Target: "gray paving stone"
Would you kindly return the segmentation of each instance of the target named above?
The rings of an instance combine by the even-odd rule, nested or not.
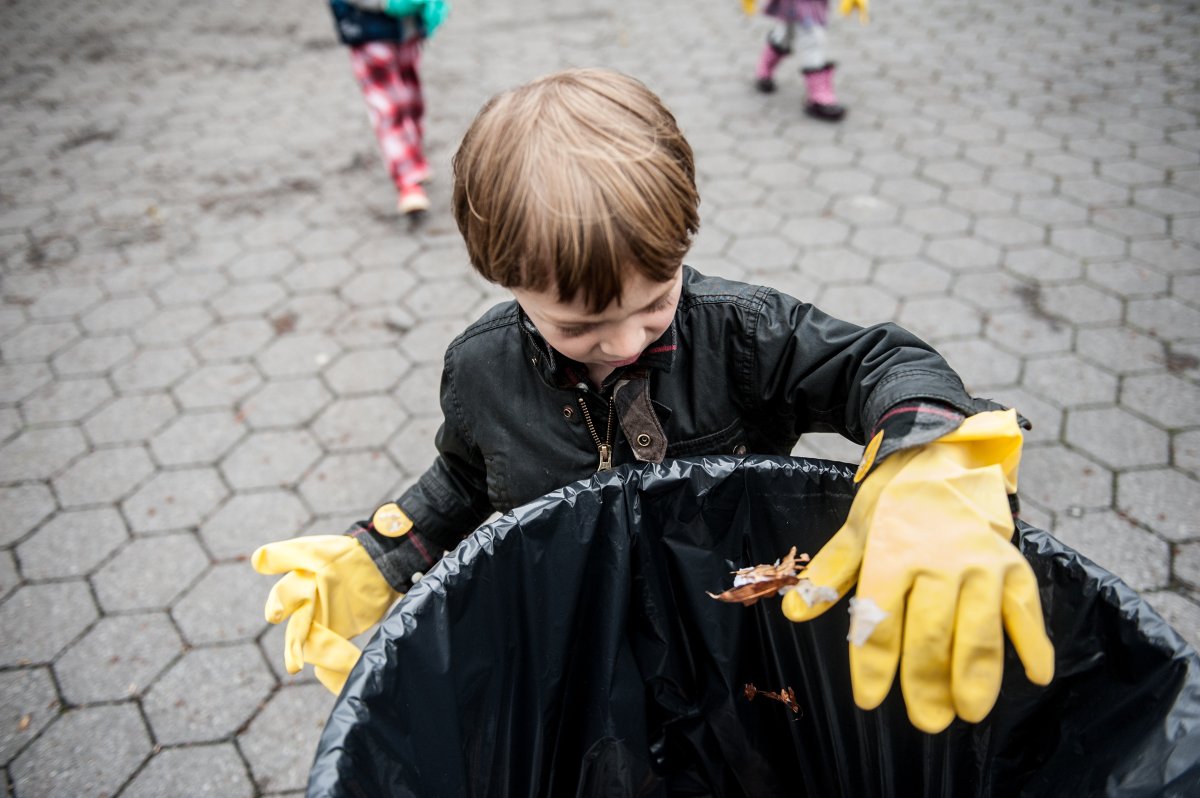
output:
[[[901,204],[911,206],[935,202],[940,199],[945,191],[941,186],[918,177],[906,177],[881,180],[875,194]]]
[[[1065,439],[1068,443],[1092,455],[1102,462],[1115,469],[1143,466],[1161,466],[1169,463],[1169,440],[1167,434],[1120,408],[1097,408],[1072,411],[1068,414]]]
[[[1160,589],[1169,584],[1171,552],[1167,543],[1111,511],[1089,512],[1074,518],[1066,513],[1056,524],[1054,534],[1060,540],[1119,577],[1136,590],[1141,591]]]
[[[870,228],[860,229],[851,236],[850,242],[853,247],[873,257],[887,256],[892,257],[913,257],[919,253],[923,245],[921,237],[900,226],[882,226]]]
[[[1188,381],[1168,374],[1152,374],[1127,378],[1122,382],[1121,403],[1165,428],[1175,428],[1193,426],[1200,426],[1200,388]]]
[[[1022,430],[1025,444],[1038,443],[1053,443],[1058,441],[1062,427],[1063,411],[1057,407],[1022,388],[1009,386],[984,391],[983,394],[1007,407],[1014,408],[1032,424],[1032,430]]]
[[[1074,202],[1055,196],[1022,197],[1017,206],[1017,214],[1026,220],[1041,225],[1072,225],[1086,222],[1088,218],[1088,209]]]
[[[298,536],[310,519],[310,513],[292,492],[278,490],[236,494],[205,522],[200,529],[201,540],[216,560],[246,558],[261,544],[275,540]]]
[[[143,702],[144,710],[158,742],[165,745],[222,741],[226,739],[254,715],[259,705],[274,687],[275,681],[254,644],[246,644],[191,649],[148,690]]]
[[[387,456],[378,451],[326,455],[314,469],[300,482],[299,491],[311,508],[318,514],[344,511],[354,516],[375,507],[391,498],[391,492],[400,478],[400,473]]]
[[[112,396],[113,392],[107,381],[101,378],[56,380],[22,401],[22,414],[28,424],[35,425],[78,421],[86,417]]]
[[[319,685],[296,685],[283,688],[274,695],[263,710],[239,737],[239,743],[250,765],[256,784],[264,791],[304,789],[305,775],[313,757],[325,718],[332,706],[334,697]]]
[[[1086,275],[1089,282],[1102,287],[1124,298],[1133,298],[1163,293],[1167,290],[1167,276],[1136,262],[1112,261],[1089,264],[1086,268]]]
[[[201,367],[174,388],[173,393],[184,408],[227,408],[262,384],[262,378],[252,365],[244,363],[236,364],[220,364]]]
[[[1185,543],[1177,546],[1177,553],[1174,559],[1173,570],[1177,578],[1189,587],[1195,589],[1200,589],[1200,543]]]
[[[89,510],[59,513],[16,548],[24,578],[35,580],[69,578],[87,575],[104,561],[122,543],[129,537],[125,522],[117,512],[108,506]]]
[[[7,766],[59,714],[59,702],[57,692],[48,668],[25,668],[0,672],[0,766]]]
[[[180,638],[165,612],[114,616],[102,618],[58,659],[54,668],[64,699],[72,705],[121,700],[140,695],[154,679],[183,649]]]
[[[410,418],[387,443],[387,450],[405,474],[412,476],[418,475],[424,471],[428,463],[432,462],[437,453],[434,443],[436,433],[442,421],[439,415],[429,414]]]
[[[994,268],[1001,261],[1002,253],[998,248],[990,244],[971,237],[953,237],[931,241],[925,251],[932,260],[956,272],[969,272]]]
[[[1167,220],[1163,216],[1134,208],[1101,208],[1094,213],[1094,221],[1101,226],[1120,235],[1137,238],[1148,238],[1161,236],[1167,233]]]
[[[211,298],[228,285],[228,281],[220,273],[213,271],[201,273],[192,273],[172,276],[152,290],[158,302],[165,306],[192,305],[201,303]]]
[[[6,362],[41,361],[64,349],[79,338],[79,332],[75,324],[70,322],[49,322],[45,323],[27,325],[0,341],[0,354]]]
[[[113,795],[151,753],[152,744],[137,708],[131,703],[69,710],[12,764],[11,771],[17,794],[34,798],[74,795]]]
[[[978,310],[971,307],[954,297],[923,295],[907,300],[899,317],[901,324],[929,339],[935,339],[977,332],[982,318]]]
[[[976,339],[971,340],[947,341],[939,344],[938,349],[962,378],[969,392],[976,394],[1002,386],[1010,386],[1017,382],[1020,372],[1020,362],[1018,358],[1000,349],[988,341]]]
[[[899,298],[905,298],[944,291],[951,282],[951,274],[944,269],[921,259],[911,260],[886,261],[877,265],[872,281],[888,290]]]
[[[0,364],[0,402],[17,402],[24,398],[53,379],[53,374],[47,365],[43,363],[23,363],[19,364]]]
[[[1012,166],[995,168],[985,183],[981,183],[1018,196],[1041,195],[1048,193],[1054,189],[1055,181],[1053,177],[1045,173],[1023,166]]]
[[[355,265],[342,256],[324,259],[308,259],[293,266],[282,278],[285,285],[294,292],[309,292],[333,290],[344,284],[355,269]]]
[[[239,415],[251,429],[261,429],[302,426],[311,421],[321,409],[325,407],[333,397],[318,378],[308,377],[299,379],[273,380],[240,404]]]
[[[31,479],[46,479],[54,475],[86,449],[83,436],[75,427],[57,427],[25,430],[0,447],[0,482],[12,482]]]
[[[132,531],[137,534],[197,527],[229,493],[216,470],[210,466],[158,472],[120,505],[130,522]]]
[[[184,375],[193,371],[197,364],[195,358],[187,349],[179,347],[142,349],[111,372],[111,380],[118,390],[124,392],[136,392],[162,390],[171,387]]]
[[[88,332],[94,334],[126,331],[136,327],[144,320],[156,312],[156,306],[150,298],[143,296],[112,298],[95,307],[80,319],[81,326]]]
[[[401,353],[391,348],[375,348],[346,353],[325,371],[325,380],[338,395],[344,396],[389,391],[402,380],[410,365],[408,361]]]
[[[1080,355],[1110,371],[1120,374],[1134,374],[1160,367],[1166,360],[1166,352],[1161,341],[1130,329],[1129,328],[1108,328],[1079,330],[1076,348]]]
[[[1121,238],[1094,228],[1083,227],[1079,228],[1056,228],[1050,232],[1050,244],[1066,253],[1087,259],[1110,259],[1122,257],[1126,254],[1126,244]]]
[[[1127,320],[1129,324],[1154,336],[1176,341],[1200,338],[1200,310],[1186,305],[1171,297],[1130,300],[1127,309]]]
[[[3,520],[0,524],[0,546],[7,546],[23,538],[42,521],[53,513],[56,507],[54,497],[46,486],[40,483],[28,483],[9,487],[0,487],[0,516]]]
[[[145,394],[119,397],[94,414],[82,427],[93,444],[98,445],[121,443],[134,443],[146,440],[176,415],[175,405],[169,394]]]
[[[124,446],[93,451],[81,458],[51,481],[61,504],[66,507],[119,501],[153,473],[153,464],[142,446]]]
[[[0,653],[0,667],[47,663],[58,655],[70,642],[98,618],[97,610],[84,581],[64,581],[21,586],[0,607],[0,635],[6,643]]]
[[[1196,521],[1200,508],[1200,483],[1180,472],[1168,468],[1119,474],[1117,480],[1117,508],[1172,542],[1179,542],[1200,538],[1200,524]]]
[[[941,206],[929,206],[907,209],[903,215],[902,221],[903,225],[919,233],[932,236],[940,236],[966,232],[970,225],[970,218],[964,214]],[[904,253],[893,253],[900,256]]]
[[[1109,404],[1116,400],[1117,379],[1112,375],[1087,363],[1072,355],[1062,355],[1028,361],[1022,383],[1035,393],[1062,407],[1074,407],[1086,405]]]
[[[1155,186],[1135,189],[1133,193],[1133,200],[1135,204],[1148,210],[1171,215],[1200,213],[1200,198],[1194,194],[1167,187]]]
[[[256,317],[270,313],[271,309],[283,301],[287,295],[284,290],[278,283],[267,281],[237,284],[226,289],[212,298],[209,303],[218,317],[225,320],[247,317]]]
[[[232,743],[166,749],[153,758],[121,794],[125,798],[159,798],[170,795],[207,796],[211,798],[251,798],[254,794],[254,787],[243,763]]]
[[[1072,508],[1089,509],[1107,509],[1111,503],[1113,475],[1109,470],[1078,454],[1059,446],[1029,446],[1024,448],[1019,476],[1020,494],[1050,511],[1065,511]]]
[[[1133,194],[1128,187],[1106,180],[1094,177],[1067,178],[1059,183],[1059,190],[1063,195],[1089,207],[1093,207],[1109,205],[1125,205]]]
[[[1074,280],[1083,274],[1083,264],[1080,259],[1047,248],[1035,247],[1008,252],[1004,255],[1003,264],[1005,270],[1038,283],[1050,283]]]
[[[253,355],[265,347],[275,338],[275,334],[269,322],[261,319],[238,319],[210,326],[208,330],[200,335],[193,344],[194,351],[201,360],[208,363],[245,358]]]
[[[315,374],[337,357],[341,350],[337,343],[326,335],[319,333],[299,333],[278,337],[257,356],[257,361],[264,374],[269,378],[281,378],[305,376]]]
[[[72,344],[52,358],[51,362],[56,371],[63,376],[75,376],[99,374],[105,373],[129,357],[135,350],[135,346],[129,335],[114,335],[90,337]]]
[[[235,413],[228,410],[186,412],[178,416],[149,442],[155,460],[161,465],[170,466],[215,464],[245,433],[246,427]]]
[[[209,558],[191,534],[174,534],[134,539],[105,564],[91,579],[98,600],[105,613],[128,611],[165,609],[209,566]]]
[[[1189,472],[1194,476],[1200,477],[1200,431],[1193,430],[1187,432],[1176,434],[1173,440],[1173,449],[1174,465]]]
[[[138,344],[145,346],[171,346],[181,344],[194,339],[211,324],[213,317],[209,310],[198,304],[185,307],[172,308],[161,311],[140,324],[131,332]]]
[[[215,564],[173,607],[172,614],[188,644],[196,646],[235,641],[251,641],[265,630],[267,624],[263,616],[262,605],[275,578],[261,576],[251,569],[245,561]]]
[[[963,300],[987,314],[998,311],[1018,309],[1025,307],[1031,288],[1026,282],[1002,271],[990,271],[960,275],[954,280],[953,295]]]
[[[64,319],[76,316],[103,300],[103,294],[96,286],[84,285],[68,285],[54,288],[40,294],[28,308],[28,313],[31,318],[42,320],[49,319]]]
[[[11,549],[0,549],[0,601],[12,593],[22,582],[17,569],[15,558]]]
[[[398,428],[406,418],[405,411],[388,395],[375,395],[337,399],[324,409],[313,425],[313,432],[329,451],[366,448],[378,444],[380,430],[386,431]]]
[[[779,231],[783,242],[788,242],[795,247],[808,248],[839,245],[846,242],[851,229],[841,221],[823,215],[815,217],[797,217],[784,222]],[[782,268],[792,261],[786,249],[783,253],[777,255],[773,252],[774,260],[767,263],[746,263],[745,265],[757,268]],[[730,246],[730,255],[736,257],[741,250],[740,244],[744,241],[755,241],[753,237],[740,238]],[[782,241],[778,236],[760,236],[757,241],[768,242]],[[772,250],[778,245],[772,243],[767,245]]]
[[[286,486],[298,480],[319,458],[321,450],[319,445],[308,431],[267,431],[255,432],[244,438],[221,462],[221,472],[232,487],[238,490],[245,489]]]
[[[1086,285],[1076,284],[1042,286],[1038,292],[1038,306],[1047,313],[1076,325],[1096,325],[1121,321],[1122,304],[1119,300]]]

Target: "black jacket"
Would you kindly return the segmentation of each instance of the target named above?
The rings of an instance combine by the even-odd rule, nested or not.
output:
[[[960,379],[939,354],[917,337],[891,323],[864,328],[829,317],[817,308],[770,288],[704,276],[686,266],[681,297],[672,327],[634,365],[618,370],[597,388],[585,380],[586,369],[548,348],[514,301],[496,306],[456,338],[446,350],[441,388],[444,421],[435,440],[440,454],[430,468],[396,501],[414,522],[413,531],[401,538],[384,538],[362,521],[348,532],[359,538],[392,586],[406,591],[414,572],[424,570],[495,511],[504,512],[596,472],[600,457],[588,420],[602,441],[608,437],[608,405],[615,393],[612,465],[709,454],[789,454],[804,432],[837,432],[860,444],[875,434],[886,414],[888,431],[879,459],[896,450],[929,442],[957,427],[965,416],[997,405],[968,396]]]

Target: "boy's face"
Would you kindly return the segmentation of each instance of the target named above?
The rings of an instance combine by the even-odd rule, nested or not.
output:
[[[569,303],[562,302],[554,289],[544,292],[512,288],[514,296],[548,344],[562,354],[587,366],[592,380],[598,385],[617,368],[633,363],[644,349],[660,337],[670,326],[679,300],[682,286],[682,266],[670,281],[654,282],[634,270],[629,270],[623,283],[620,303],[614,302],[599,313],[590,313],[579,296]]]

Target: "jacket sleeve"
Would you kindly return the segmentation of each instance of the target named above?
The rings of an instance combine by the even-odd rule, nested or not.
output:
[[[931,346],[895,324],[887,323],[864,328],[832,317],[812,306],[769,288],[763,288],[761,308],[751,322],[752,355],[749,370],[750,393],[743,399],[771,423],[789,425],[796,436],[808,432],[837,432],[858,443],[865,443],[880,427],[887,415],[906,405],[944,407],[949,413],[942,421],[951,423],[940,434],[955,429],[964,417],[986,408],[967,394],[960,378]],[[929,441],[889,441],[888,452]]]
[[[433,463],[395,502],[413,522],[412,530],[400,537],[388,538],[374,530],[369,521],[359,522],[347,532],[358,538],[392,587],[403,593],[411,586],[414,571],[424,572],[490,515],[493,509],[488,498],[486,472],[482,456],[460,411],[453,365],[453,349],[447,353],[441,383],[441,403],[444,419],[435,439],[438,455]]]

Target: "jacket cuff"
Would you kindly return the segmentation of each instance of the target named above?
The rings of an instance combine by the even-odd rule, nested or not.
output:
[[[382,535],[374,529],[370,521],[360,521],[349,528],[344,534],[355,538],[365,549],[384,578],[393,589],[401,593],[407,593],[415,582],[441,558],[442,550],[436,550],[413,529],[403,536],[393,538]]]

